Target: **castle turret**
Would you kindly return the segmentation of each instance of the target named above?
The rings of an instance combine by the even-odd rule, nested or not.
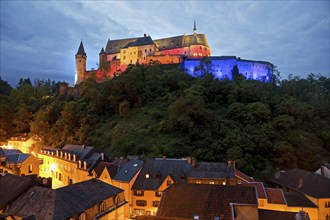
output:
[[[76,62],[75,79],[75,85],[79,84],[80,83],[85,80],[86,65],[87,55],[86,55],[82,41],[81,42],[79,48],[76,55],[75,56]]]
[[[105,52],[103,46],[99,54],[99,65],[100,67],[105,60],[106,62],[106,57]]]

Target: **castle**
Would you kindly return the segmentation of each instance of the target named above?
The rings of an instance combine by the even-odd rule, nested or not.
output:
[[[126,70],[127,66],[131,64],[148,64],[152,62],[156,62],[162,64],[180,64],[182,70],[191,75],[198,76],[198,67],[202,58],[207,56],[212,61],[211,69],[214,76],[219,79],[233,79],[233,73],[234,67],[238,67],[238,72],[247,79],[253,79],[267,82],[271,80],[273,66],[270,62],[262,61],[245,60],[231,56],[211,57],[211,48],[209,45],[205,34],[197,34],[196,22],[194,22],[193,34],[189,35],[183,35],[153,40],[150,36],[145,34],[141,37],[113,40],[108,40],[105,49],[102,47],[99,56],[99,67],[95,70],[86,71],[86,66],[87,56],[82,41],[75,56],[76,61],[75,82],[76,86],[95,73],[96,80],[100,82],[106,79],[111,78]]]

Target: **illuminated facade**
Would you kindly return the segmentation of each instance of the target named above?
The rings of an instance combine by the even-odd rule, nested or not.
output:
[[[53,179],[52,187],[55,189],[61,187],[88,180],[94,177],[92,172],[99,162],[103,161],[104,157],[103,153],[97,153],[94,148],[89,146],[71,145],[66,145],[63,149],[53,148],[42,149],[38,156],[43,162],[40,168],[40,176],[45,177],[52,177]]]
[[[273,70],[273,66],[271,63],[263,61],[244,60],[233,56],[220,56],[218,57],[209,57],[210,63],[210,70],[214,77],[221,80],[225,79],[232,80],[234,79],[234,75],[235,67],[237,67],[238,73],[246,79],[249,80],[251,79],[266,82],[270,82],[272,78]],[[201,64],[201,58],[189,58],[183,61],[183,70],[190,75],[200,77],[202,77],[203,73],[202,68],[200,68]]]
[[[30,148],[31,148],[33,144],[35,144],[38,139],[39,139],[38,136],[35,135],[33,136],[27,133],[20,133],[15,135],[8,140],[8,145],[5,147],[8,149],[16,149],[21,151],[24,153],[30,153]]]

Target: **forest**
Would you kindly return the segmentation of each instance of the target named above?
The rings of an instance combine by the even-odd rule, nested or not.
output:
[[[131,66],[120,75],[98,84],[93,76],[79,85],[80,96],[59,96],[59,82],[40,80],[20,79],[16,87],[12,87],[5,81],[0,78],[0,141],[5,141],[16,133],[30,132],[39,136],[42,140],[34,148],[39,149],[45,146],[54,147],[62,147],[66,144],[81,144],[93,146],[104,152],[111,158],[130,155],[137,155],[141,158],[160,157],[180,158],[186,156],[194,156],[199,161],[225,162],[230,159],[236,161],[236,166],[242,171],[256,178],[264,178],[270,176],[276,168],[284,169],[297,168],[314,171],[323,163],[330,161],[330,78],[310,73],[306,78],[290,76],[286,79],[281,81],[279,72],[275,69],[273,82],[267,83],[245,79],[234,73],[233,81],[215,79],[207,70],[199,77],[193,77],[181,72],[176,67],[166,68],[156,64],[146,66]]]

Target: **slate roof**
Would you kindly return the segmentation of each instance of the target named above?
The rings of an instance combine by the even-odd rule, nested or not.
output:
[[[146,36],[146,35],[143,37],[137,38],[136,40],[128,43],[123,47],[126,48],[134,46],[138,46],[149,45],[155,44],[154,43],[150,36]]]
[[[296,212],[288,212],[280,211],[266,210],[260,209],[258,210],[259,216],[259,220],[295,220]]]
[[[267,199],[267,197],[266,193],[265,188],[262,182],[252,182],[248,183],[245,183],[239,184],[245,186],[250,186],[255,187],[257,192],[258,198]]]
[[[0,155],[4,155],[8,156],[9,155],[22,154],[22,151],[14,149],[6,149],[0,148]]]
[[[270,178],[271,181],[277,184],[293,190],[297,191],[315,198],[330,198],[330,180],[321,175],[307,171],[299,169],[293,169],[280,173],[279,179],[274,176]],[[301,182],[302,186],[299,185],[299,182]]]
[[[157,190],[167,177],[169,176],[176,182],[185,182],[187,174],[191,166],[191,165],[187,163],[187,160],[183,159],[164,159],[161,158],[157,159],[148,159],[144,164],[141,171],[138,176],[133,186],[132,185],[132,190]],[[146,174],[149,174],[149,178],[146,178]]]
[[[113,179],[113,178],[116,174],[118,170],[118,166],[116,166],[109,162],[103,162],[105,161],[101,162],[95,167],[94,171],[97,175],[98,178],[102,173],[104,169],[107,169],[110,175],[111,179]]]
[[[125,39],[111,40],[109,39],[105,48],[105,53],[107,54],[111,54],[120,53],[120,49],[125,47],[128,43],[136,41],[139,38],[129,38]]]
[[[86,55],[82,41],[81,42],[76,55],[85,55],[86,57]]]
[[[232,212],[230,203],[234,203],[251,205],[257,207],[257,199],[255,191],[252,187],[246,186],[215,185],[197,184],[174,184],[167,188],[163,194],[158,209],[157,216],[162,217],[166,217],[174,219],[192,219],[193,215],[198,215],[202,217],[202,219],[212,219],[216,216],[220,217],[220,219],[232,219]]]
[[[283,193],[282,189],[274,188],[265,188],[266,193],[267,197],[268,203],[281,204],[286,205],[286,201],[284,196]]]
[[[195,167],[193,165],[188,174],[188,179],[189,177],[196,178],[227,178],[225,177],[235,178],[234,168],[233,166],[229,167],[226,163],[220,163],[202,162],[198,162]]]
[[[0,210],[5,209],[6,205],[11,203],[16,199],[23,193],[28,189],[34,185],[40,185],[33,178],[21,176],[18,176],[10,174],[6,174],[4,175],[0,175]]]
[[[113,179],[116,180],[124,182],[128,182],[131,181],[131,180],[141,168],[143,165],[143,161],[141,160],[131,160],[122,167],[117,173]]]
[[[183,47],[188,47],[192,45],[201,45],[209,47],[205,34],[195,34],[190,35],[183,35],[166,38],[165,38],[154,40],[154,42],[158,48],[160,50],[158,51],[166,50]]]
[[[19,153],[20,154],[15,154],[7,155],[6,158],[6,162],[9,163],[13,163],[24,162],[30,155],[31,154],[27,154]]]
[[[288,206],[295,207],[309,207],[316,208],[318,207],[303,194],[298,192],[292,191],[292,190],[288,192],[285,190],[283,190],[283,193]]]
[[[34,215],[38,219],[50,220],[51,219],[60,220],[79,215],[81,212],[86,210],[109,198],[121,193],[123,190],[96,179],[93,179],[86,181],[53,190],[40,187],[34,187],[30,189],[14,202],[8,211],[9,214],[13,214],[20,215],[24,217]]]

